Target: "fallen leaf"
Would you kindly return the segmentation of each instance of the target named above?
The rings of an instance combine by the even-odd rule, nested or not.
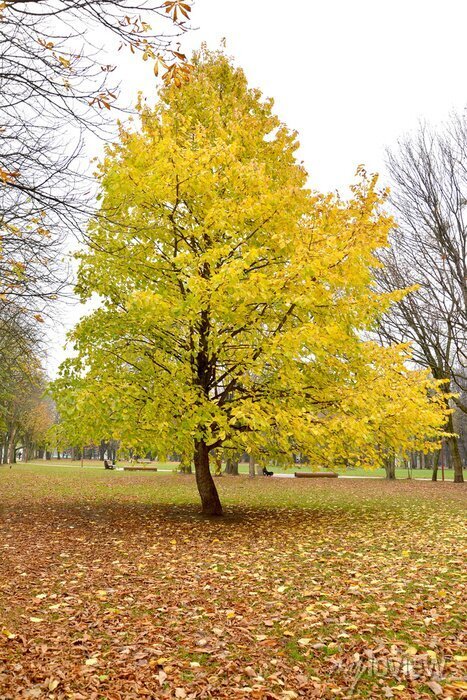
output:
[[[441,685],[435,681],[427,681],[426,684],[434,694],[438,696],[443,694],[443,689]]]
[[[312,640],[309,638],[302,638],[298,640],[298,644],[301,646],[308,646],[311,642]]]
[[[96,665],[98,663],[98,659],[96,657],[92,657],[85,660],[85,665],[90,666]]]

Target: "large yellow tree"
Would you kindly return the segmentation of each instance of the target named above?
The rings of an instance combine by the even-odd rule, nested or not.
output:
[[[344,460],[375,466],[388,451],[424,448],[436,437],[444,419],[436,384],[424,373],[407,370],[405,347],[385,348],[361,338],[396,295],[384,297],[371,290],[375,248],[385,245],[391,221],[379,211],[381,201],[373,182],[362,171],[349,201],[308,191],[306,170],[296,161],[297,138],[273,113],[273,102],[247,86],[245,75],[222,54],[203,51],[194,57],[191,81],[181,87],[165,86],[154,109],[140,106],[141,129],[121,128],[119,142],[110,146],[98,170],[101,188],[101,211],[90,227],[87,250],[81,255],[78,288],[83,300],[96,292],[102,300],[100,308],[80,322],[71,335],[77,355],[65,363],[54,391],[65,424],[87,426],[90,438],[114,437],[137,449],[183,449],[193,444],[197,485],[205,514],[223,512],[208,464],[212,448],[262,450],[283,454],[300,449],[315,465]]]

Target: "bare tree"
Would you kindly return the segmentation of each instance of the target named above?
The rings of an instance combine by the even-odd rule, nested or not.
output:
[[[178,83],[187,77],[189,68],[175,41],[186,29],[185,23],[192,3],[179,0],[160,2],[149,0],[8,0],[0,6],[0,315],[9,313],[5,308],[6,302],[40,316],[62,289],[67,278],[67,269],[59,255],[66,235],[81,229],[92,208],[93,194],[80,160],[84,136],[88,130],[105,137],[108,109],[119,108],[118,89],[108,55],[102,47],[108,45],[141,54],[142,58],[153,62],[156,75],[161,69],[164,79]]]
[[[377,274],[379,285],[385,292],[413,286],[413,291],[393,306],[388,314],[383,318],[380,331],[384,339],[392,341],[410,341],[413,347],[415,363],[430,369],[435,378],[445,380],[444,387],[447,402],[454,406],[458,412],[467,413],[464,391],[467,385],[467,123],[463,115],[452,118],[445,128],[435,133],[423,125],[415,136],[399,142],[397,151],[388,153],[388,168],[391,179],[391,201],[397,225],[392,234],[390,247],[381,253],[384,266]],[[458,438],[454,435],[448,439],[456,483],[463,481],[462,461]],[[449,433],[454,433],[456,419],[451,414],[446,428]],[[450,399],[451,393],[458,394]]]

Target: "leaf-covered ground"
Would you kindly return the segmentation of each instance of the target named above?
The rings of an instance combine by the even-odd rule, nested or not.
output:
[[[217,481],[228,513],[224,520],[200,519],[193,477],[54,468],[38,469],[20,466],[0,471],[0,698],[102,699],[153,698],[251,698],[257,700],[308,698],[459,698],[465,696],[465,542],[465,492],[463,485],[363,480],[289,480],[224,476]]]

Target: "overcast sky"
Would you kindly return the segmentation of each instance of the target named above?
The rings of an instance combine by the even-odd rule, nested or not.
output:
[[[360,163],[384,176],[384,149],[395,144],[400,136],[416,128],[420,120],[437,123],[446,119],[452,110],[462,111],[467,104],[467,2],[463,0],[393,0],[389,4],[370,0],[288,0],[196,0],[192,23],[198,28],[183,40],[183,49],[192,50],[205,40],[210,48],[215,48],[226,38],[227,51],[245,71],[250,84],[274,98],[277,113],[288,126],[299,131],[300,155],[310,175],[310,186],[316,189],[345,191]],[[150,66],[122,52],[119,56],[122,86],[128,99],[133,100],[138,90],[154,96],[155,82]],[[54,374],[58,364],[65,356],[62,349],[66,329],[79,317],[79,309],[75,307],[64,312],[64,328],[55,331],[49,355],[49,371]]]

